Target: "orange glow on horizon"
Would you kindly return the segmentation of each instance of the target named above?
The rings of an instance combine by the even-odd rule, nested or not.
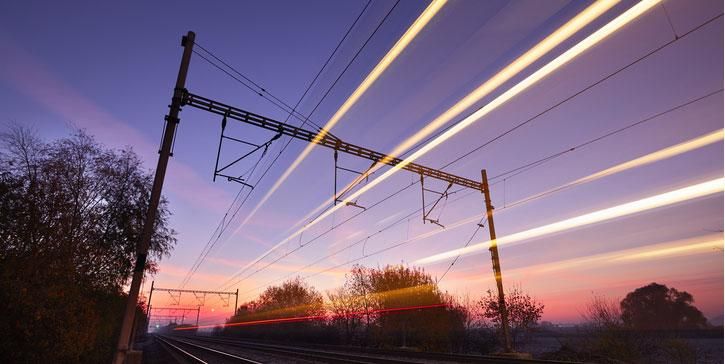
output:
[[[392,313],[435,308],[446,307],[449,305],[444,303],[442,304],[425,305],[371,310],[367,312],[365,311],[361,311],[350,313],[343,315],[325,315],[327,314],[295,317],[274,319],[257,320],[253,321],[231,323],[219,324],[203,325],[179,328],[175,328],[174,330],[192,330],[208,328],[223,327],[246,326],[286,323],[300,322],[326,319],[329,317],[349,317],[363,315],[367,313],[379,314],[382,313]]]

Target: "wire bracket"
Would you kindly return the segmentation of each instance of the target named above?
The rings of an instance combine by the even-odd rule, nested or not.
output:
[[[192,292],[192,293],[197,300],[199,306],[204,306],[206,298],[206,293],[202,293]]]
[[[180,305],[181,293],[182,292],[178,292],[178,294],[176,294],[173,292],[168,292],[169,295],[172,301],[171,305]]]
[[[282,132],[279,132],[266,142],[261,144],[256,144],[240,139],[225,135],[225,131],[227,124],[227,119],[229,115],[228,109],[223,115],[221,123],[221,131],[215,165],[213,179],[214,182],[217,176],[225,178],[231,182],[236,182],[253,189],[255,187],[248,183],[245,175],[254,170],[253,168],[239,175],[232,175],[221,173],[241,161],[258,151],[262,150],[258,163],[266,154],[270,145],[282,136]],[[219,161],[224,140],[228,140],[234,142],[246,145],[252,147],[251,150],[240,157],[220,168],[219,165]]]
[[[334,161],[334,180],[333,184],[334,186],[333,205],[337,205],[339,203],[345,202],[345,206],[355,207],[366,210],[367,208],[358,204],[357,201],[344,201],[341,197],[362,181],[368,182],[369,174],[368,172],[374,167],[377,162],[374,162],[367,170],[362,172],[348,168],[338,166],[338,150],[334,149],[333,157]],[[349,185],[346,189],[339,193],[338,192],[337,175],[339,170],[358,175]]]
[[[427,222],[437,225],[445,230],[445,226],[440,223],[439,219],[434,219],[430,217],[430,215],[442,200],[443,201],[447,202],[449,194],[449,191],[453,184],[449,182],[448,186],[446,188],[443,192],[433,190],[425,188],[424,181],[424,177],[421,173],[420,178],[421,187],[422,205],[422,217],[424,225]],[[428,210],[426,206],[425,199],[426,192],[437,194],[439,196],[436,200]],[[442,208],[441,211],[442,214]]]

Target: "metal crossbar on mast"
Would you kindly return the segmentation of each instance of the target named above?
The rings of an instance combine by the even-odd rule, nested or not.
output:
[[[148,318],[147,325],[152,316],[152,310],[169,310],[192,311],[197,311],[196,320],[196,324],[198,325],[200,310],[204,303],[207,294],[216,295],[220,296],[223,300],[223,296],[227,296],[226,303],[228,306],[231,296],[235,296],[234,311],[235,316],[237,312],[238,298],[239,290],[233,291],[217,291],[197,290],[179,289],[155,287],[153,281],[152,281],[147,308],[147,312],[146,314]],[[196,308],[163,307],[156,308],[151,306],[151,300],[154,291],[163,291],[171,293],[179,293],[179,302],[181,293],[191,293],[200,301]],[[148,325],[146,330],[148,332]],[[201,294],[201,300],[199,297]]]
[[[447,182],[448,186],[445,192],[437,192],[444,198],[450,186],[455,185],[480,191],[484,196],[491,240],[490,249],[494,276],[497,286],[499,309],[506,352],[512,352],[508,315],[503,287],[501,267],[493,222],[493,206],[490,199],[490,192],[485,169],[481,171],[482,177],[481,182],[458,176],[436,169],[413,163],[404,163],[403,159],[346,142],[332,135],[324,129],[318,132],[297,127],[236,107],[202,96],[191,93],[185,89],[181,91],[182,106],[189,106],[222,116],[222,131],[228,119],[233,119],[241,122],[277,133],[273,140],[283,135],[329,148],[334,150],[337,157],[337,152],[342,152],[370,160],[374,162],[400,168],[420,175],[422,183],[423,177],[427,177]],[[427,221],[443,227],[438,221],[429,218],[424,210],[423,221]],[[422,193],[426,191],[421,182]]]
[[[199,324],[199,319],[201,306],[197,306],[196,308],[190,308],[168,307],[153,307],[153,309],[150,305],[148,309],[150,313],[152,309],[153,310],[159,310],[172,311],[176,312],[177,311],[181,311],[184,313],[188,311],[196,311],[196,326],[200,325]],[[148,322],[150,322],[151,321],[153,317],[157,317],[158,316],[154,315],[153,316],[149,314],[149,318]],[[147,330],[148,332],[148,328],[147,326]]]
[[[399,165],[404,169],[416,174],[444,181],[456,185],[481,191],[481,182],[458,176],[414,163],[403,164],[403,159],[346,142],[332,135],[325,130],[318,132],[312,131],[297,127],[256,114],[230,105],[188,92],[184,90],[182,94],[182,106],[189,106],[213,113],[251,125],[326,147],[373,161],[395,167]]]
[[[161,291],[181,293],[188,293],[207,294],[211,294],[232,295],[236,295],[237,293],[238,292],[230,291],[216,291],[194,290],[179,289],[161,288],[153,288],[154,291]]]
[[[157,211],[169,158],[173,155],[173,147],[176,129],[180,122],[179,115],[182,106],[187,105],[225,117],[224,122],[228,118],[275,132],[279,135],[285,135],[370,160],[374,162],[404,169],[419,175],[447,182],[451,184],[480,191],[485,195],[487,215],[490,223],[493,218],[493,207],[490,202],[490,193],[484,169],[481,182],[458,176],[414,163],[408,163],[400,158],[342,141],[325,130],[315,132],[300,128],[234,107],[214,100],[190,93],[186,89],[185,84],[194,43],[195,33],[190,31],[182,39],[181,45],[184,49],[173,94],[159,151],[159,157],[142,235],[137,247],[135,264],[113,364],[123,364],[131,351],[131,335],[141,282],[143,275]],[[499,297],[501,320],[505,338],[505,351],[511,352],[510,339],[508,332],[508,319],[505,304],[498,251],[495,241],[495,232],[491,229],[491,253]],[[194,294],[235,294],[228,292],[202,291],[172,289],[157,289],[181,294],[187,292]],[[215,178],[219,173],[217,160]],[[150,293],[148,305],[152,301]],[[147,316],[151,312],[147,309]],[[237,307],[235,302],[235,315]],[[238,300],[238,289],[236,295]]]
[[[223,298],[223,296],[227,296],[227,300],[226,304],[229,304],[229,298],[234,295],[235,299],[234,310],[235,314],[236,314],[238,302],[238,289],[235,291],[218,291],[196,290],[180,289],[166,288],[154,287],[154,282],[152,282],[151,289],[149,296],[148,309],[147,315],[150,315],[151,301],[151,297],[153,297],[153,291],[162,291],[173,293],[179,293],[179,295],[183,293],[189,293],[194,294],[197,299],[200,297],[197,295],[202,295],[202,297],[206,297],[205,295],[209,294],[213,295],[217,295]],[[199,306],[203,306],[203,302],[200,302]]]

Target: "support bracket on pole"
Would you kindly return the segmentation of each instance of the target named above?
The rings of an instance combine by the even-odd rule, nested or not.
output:
[[[449,191],[453,184],[449,182],[449,183],[443,192],[433,190],[425,188],[423,175],[421,173],[420,178],[421,189],[422,203],[422,217],[424,225],[427,222],[437,225],[445,230],[445,226],[440,223],[439,219],[434,219],[430,217],[431,214],[441,201],[447,201],[449,195]],[[431,193],[438,195],[436,200],[428,210],[425,202],[425,196],[426,192]]]
[[[218,295],[223,304],[223,307],[229,307],[230,295],[229,293],[224,294],[220,293]]]
[[[169,292],[167,292],[169,295],[172,301],[171,305],[180,305],[180,303],[181,293]]]
[[[229,112],[227,112],[222,116],[221,129],[214,171],[213,181],[215,181],[217,176],[225,178],[231,182],[236,182],[253,189],[255,187],[247,182],[249,176],[256,166],[267,153],[270,145],[276,140],[280,138],[283,134],[279,133],[275,134],[271,139],[261,144],[256,144],[240,139],[229,136],[225,134]],[[225,140],[241,144],[252,147],[252,149],[233,161],[219,168],[219,162],[222,150],[222,146]],[[262,151],[258,161],[251,167],[237,176],[221,173],[248,157],[261,150]]]
[[[375,166],[376,162],[375,162],[366,170],[361,172],[353,169],[338,166],[338,150],[334,148],[334,183],[333,181],[334,186],[333,205],[337,205],[339,203],[345,202],[345,206],[355,207],[364,210],[368,209],[366,207],[359,205],[357,200],[353,201],[344,201],[341,197],[343,196],[364,180],[366,184],[369,179],[369,171]],[[343,191],[338,194],[338,189],[337,178],[338,170],[357,175],[357,176]]]

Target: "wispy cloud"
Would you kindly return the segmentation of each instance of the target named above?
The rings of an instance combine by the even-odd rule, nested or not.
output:
[[[0,52],[3,58],[3,67],[0,67],[0,79],[33,101],[61,117],[63,122],[70,122],[81,129],[85,129],[101,142],[111,147],[120,148],[131,146],[146,162],[147,167],[155,167],[157,145],[126,122],[108,112],[64,81],[7,36],[0,32]],[[216,210],[224,208],[229,200],[227,193],[220,189],[213,187],[196,173],[192,168],[172,158],[166,181],[170,191],[195,207]],[[161,118],[159,118],[159,132],[161,132]],[[159,105],[161,110],[166,105]]]

